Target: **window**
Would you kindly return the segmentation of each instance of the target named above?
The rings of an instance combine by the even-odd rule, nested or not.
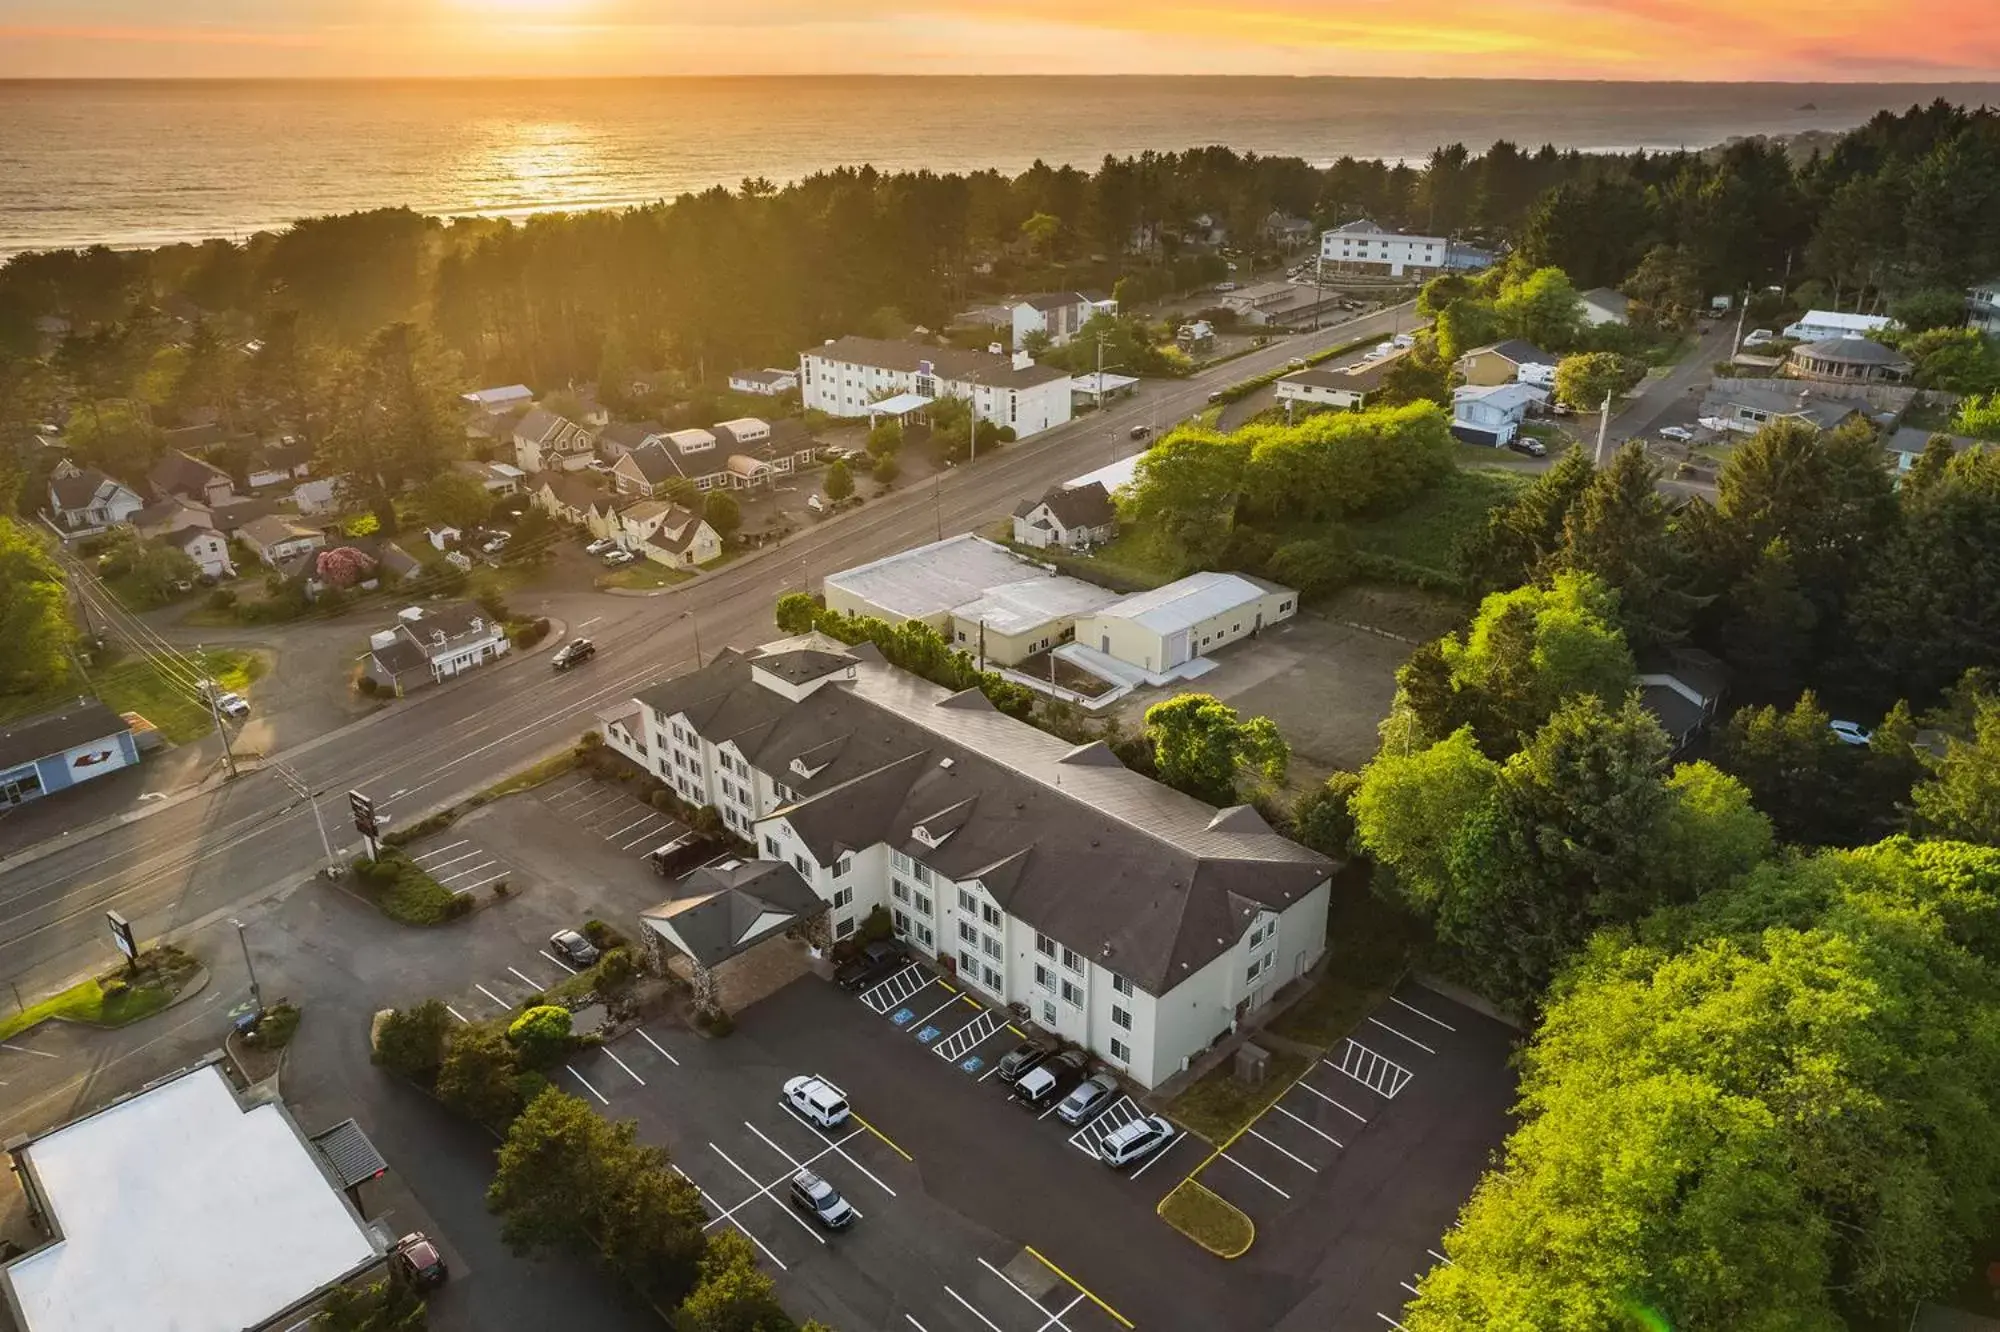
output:
[[[783,858],[779,845],[775,838],[767,835],[763,840],[766,859],[779,860]]]
[[[989,904],[982,904],[981,909],[982,918],[988,926],[997,929],[1002,928],[1002,914],[998,908]]]
[[[844,938],[853,933],[856,927],[856,920],[852,917],[844,917],[837,920],[834,936],[836,938]]]
[[[907,872],[913,863],[909,857],[900,851],[891,851],[892,868]]]
[[[1249,946],[1254,950],[1275,934],[1276,921],[1272,920],[1261,920],[1250,932],[1248,939]]]
[[[935,942],[934,934],[930,927],[918,922],[913,929],[912,934],[917,943],[927,951],[933,950]]]
[[[1114,1005],[1111,1009],[1111,1020],[1113,1025],[1127,1031],[1131,1031],[1132,1023],[1131,1013],[1127,1009]]]
[[[1066,946],[1062,947],[1062,964],[1068,970],[1081,974],[1083,967],[1083,961],[1079,954]]]
[[[913,872],[918,883],[929,887],[933,881],[933,875],[929,868],[921,863],[913,863]]]
[[[976,977],[978,973],[978,954],[970,950],[961,950],[958,957],[960,973],[968,978]]]
[[[895,933],[899,935],[908,935],[911,923],[909,916],[902,909],[897,909],[892,912],[892,921]]]
[[[892,880],[892,895],[896,901],[907,903],[910,899],[910,887],[901,880]]]
[[[809,880],[812,876],[816,868],[805,855],[801,854],[794,857],[794,866],[800,875]]]
[[[845,877],[851,872],[853,864],[853,856],[849,854],[844,854],[836,861],[835,870],[836,877]]]
[[[996,994],[1004,994],[1004,975],[998,970],[991,967],[982,967],[982,978],[987,989]]]
[[[837,890],[833,896],[833,904],[837,909],[851,906],[854,900],[854,891],[852,887],[845,887]]]
[[[1113,974],[1111,980],[1111,985],[1114,992],[1127,997],[1131,997],[1134,991],[1133,983],[1129,979]]]
[[[1251,963],[1247,970],[1246,979],[1246,984],[1253,985],[1265,974],[1271,970],[1275,960],[1275,953],[1266,953]]]
[[[1111,1059],[1122,1064],[1129,1064],[1131,1057],[1130,1047],[1114,1037],[1109,1043],[1109,1052]]]
[[[962,888],[958,890],[957,897],[959,910],[968,913],[975,913],[977,909],[977,901],[971,892]]]
[[[960,920],[957,925],[958,936],[961,942],[976,946],[979,942],[979,933],[975,927],[970,921]]]
[[[985,936],[982,941],[983,949],[987,956],[997,960],[1004,956],[1003,949],[1000,941],[992,936]]]
[[[1049,1028],[1053,1028],[1057,1021],[1057,1009],[1053,1001],[1045,1000],[1041,1003],[1042,1015],[1042,1025]]]
[[[1035,984],[1045,990],[1053,990],[1055,986],[1055,977],[1052,970],[1040,964],[1036,964],[1034,972]]]
[[[1056,945],[1054,940],[1048,936],[1037,932],[1035,946],[1038,953],[1053,958],[1056,954]]]
[[[1082,987],[1064,978],[1061,984],[1061,992],[1063,1000],[1073,1007],[1079,1008],[1083,1007],[1084,997]]]
[[[913,905],[918,914],[928,916],[933,914],[932,898],[919,892],[913,895]]]

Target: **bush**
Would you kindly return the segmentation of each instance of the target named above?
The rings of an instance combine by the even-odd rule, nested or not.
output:
[[[484,1023],[459,1027],[450,1034],[449,1046],[437,1076],[435,1090],[440,1100],[453,1110],[489,1127],[499,1127],[511,1120],[525,1102],[523,1070],[515,1048],[496,1025]]]
[[[364,697],[374,697],[383,692],[383,689],[373,677],[364,673],[356,680],[356,690]]]
[[[381,1022],[376,1032],[373,1054],[374,1063],[427,1086],[434,1081],[445,1054],[446,1039],[451,1030],[452,1020],[445,1005],[434,998],[408,1009],[391,1010]]]
[[[594,970],[594,986],[601,999],[623,994],[637,979],[641,970],[638,960],[629,947],[614,947],[603,954]]]
[[[703,1034],[718,1038],[727,1036],[733,1033],[733,1020],[727,1011],[719,1010],[702,1010],[695,1015],[695,1024]]]
[[[1271,556],[1266,566],[1272,578],[1289,586],[1296,587],[1305,598],[1313,598],[1336,590],[1350,581],[1354,573],[1353,540],[1343,530],[1337,535],[1289,542],[1279,547]]]
[[[507,1029],[506,1038],[526,1066],[539,1068],[555,1062],[575,1045],[571,1027],[571,1015],[566,1009],[553,1005],[540,1005],[526,1009]]]
[[[601,920],[593,918],[585,922],[582,931],[586,938],[601,951],[627,946],[629,941],[622,933]]]
[[[289,1002],[281,1000],[267,1009],[255,1027],[246,1038],[247,1043],[259,1049],[276,1050],[284,1048],[293,1038],[300,1020],[300,1010]]]
[[[894,482],[899,473],[899,467],[893,454],[884,454],[879,457],[873,467],[873,475],[876,481],[886,486]]]
[[[503,899],[511,895],[511,888],[507,879],[503,878],[496,881],[492,886],[493,896],[497,899]]]
[[[472,909],[472,899],[466,895],[454,894],[398,850],[386,846],[381,859],[372,862],[365,856],[353,861],[353,868],[370,898],[385,915],[406,924],[430,926],[461,917]]]
[[[213,610],[226,610],[236,606],[239,597],[233,589],[219,587],[210,591],[205,600],[207,607]]]
[[[382,835],[381,840],[384,845],[398,847],[451,826],[457,816],[455,810],[447,809],[433,814],[403,828],[393,830]]]

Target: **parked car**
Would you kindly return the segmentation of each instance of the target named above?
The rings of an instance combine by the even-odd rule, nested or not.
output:
[[[1239,284],[1233,281],[1224,281],[1214,284],[1212,290],[1218,292],[1232,292],[1239,289]]]
[[[1522,435],[1517,437],[1509,443],[1509,449],[1533,457],[1542,457],[1547,455],[1547,449],[1544,443],[1535,437]]]
[[[832,1185],[809,1170],[800,1169],[791,1180],[789,1194],[793,1205],[811,1216],[826,1229],[838,1231],[849,1226],[858,1215],[855,1211]]]
[[[1768,345],[1777,341],[1776,335],[1771,329],[1759,328],[1753,330],[1744,337],[1742,345],[1746,347],[1755,347]]]
[[[1077,1125],[1090,1118],[1105,1106],[1118,1091],[1116,1078],[1105,1071],[1093,1075],[1071,1091],[1058,1108],[1058,1117],[1067,1124]]]
[[[1002,1057],[997,1067],[996,1074],[1003,1083],[1012,1085],[1023,1075],[1050,1058],[1055,1053],[1053,1049],[1036,1041],[1028,1040],[1019,1044]]]
[[[554,670],[563,671],[594,657],[596,649],[593,641],[587,638],[575,638],[564,644],[557,650],[552,659]]]
[[[637,557],[630,552],[622,549],[613,549],[602,557],[602,562],[605,566],[614,568],[633,563]]]
[[[482,543],[480,547],[481,551],[489,555],[499,553],[511,540],[511,533],[502,531],[490,534]]]
[[[787,1080],[783,1086],[783,1101],[794,1110],[818,1126],[828,1129],[836,1128],[848,1119],[850,1110],[845,1093],[829,1081],[817,1075],[798,1075]]]
[[[1552,404],[1551,411],[1555,416],[1569,416],[1574,414],[1574,409],[1565,402],[1558,401]]]
[[[1062,1098],[1083,1079],[1088,1066],[1088,1057],[1082,1050],[1072,1049],[1056,1055],[1028,1071],[1015,1081],[1015,1094],[1021,1103],[1035,1110],[1040,1110]]]
[[[205,703],[212,702],[222,715],[235,719],[240,719],[249,715],[250,708],[246,700],[236,693],[224,690],[213,680],[203,680],[197,686],[201,701]]]
[[[824,514],[828,509],[828,504],[820,495],[815,494],[808,497],[806,504],[807,509],[816,514]]]
[[[436,1287],[446,1281],[449,1274],[446,1261],[434,1242],[422,1232],[407,1233],[398,1240],[390,1256],[392,1273],[418,1290]]]
[[[1295,371],[1307,368],[1307,361],[1302,357],[1294,357],[1287,361],[1287,369]]]
[[[609,537],[592,540],[584,548],[586,554],[593,557],[601,556],[616,547],[616,542]]]
[[[1148,425],[1134,425],[1128,433],[1130,438],[1136,440],[1143,440],[1149,438],[1152,433],[1152,428]]]
[[[1830,729],[1841,742],[1854,746],[1866,746],[1871,742],[1872,734],[1853,721],[1841,720],[1834,720],[1829,723]]]
[[[1116,1170],[1126,1168],[1150,1156],[1173,1139],[1175,1131],[1171,1123],[1161,1116],[1154,1115],[1130,1121],[1104,1137],[1098,1149],[1099,1159]]]
[[[1692,441],[1695,437],[1694,432],[1685,426],[1672,425],[1661,428],[1658,433],[1662,438],[1684,443]]]
[[[893,940],[878,940],[868,944],[853,958],[836,969],[834,981],[841,988],[852,991],[867,989],[901,969],[906,960],[906,950],[900,942]]]
[[[592,966],[600,956],[599,949],[580,933],[572,929],[560,929],[550,936],[549,943],[552,950],[563,959],[580,968]]]

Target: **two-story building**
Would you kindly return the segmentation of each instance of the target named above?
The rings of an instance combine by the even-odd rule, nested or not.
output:
[[[1005,308],[1012,330],[1012,348],[1022,350],[1031,334],[1045,337],[1050,346],[1063,346],[1073,339],[1096,314],[1116,312],[1116,302],[1094,300],[1087,294],[1072,291],[1030,294],[1006,303]]]
[[[1552,387],[1559,358],[1521,339],[1509,339],[1467,351],[1459,357],[1454,366],[1466,384],[1485,387],[1518,382],[1531,383],[1541,387]]]
[[[1143,1087],[1156,1086],[1269,1002],[1281,986],[1305,974],[1324,950],[1332,862],[1279,836],[1248,805],[1218,810],[1125,769],[1102,742],[1077,747],[998,712],[977,690],[954,693],[886,665],[872,647],[849,648],[811,634],[750,652],[728,649],[705,668],[639,691],[634,726],[605,726],[607,743],[699,805],[712,806],[764,863],[788,865],[826,906],[834,938],[850,937],[873,909],[885,910],[897,935],[995,1006],[1019,1003],[1042,1029],[1088,1049]]]
[[[49,514],[66,536],[77,537],[91,535],[128,520],[145,506],[145,501],[134,490],[95,468],[80,468],[66,457],[56,465],[49,478]]]
[[[531,409],[516,425],[512,437],[515,453],[515,465],[526,474],[548,470],[575,470],[585,467],[595,456],[596,435],[592,429],[544,408]]]
[[[194,500],[212,507],[234,498],[234,483],[228,472],[206,461],[179,450],[168,450],[148,473],[148,483],[156,500],[177,496]]]
[[[1967,290],[1967,321],[1970,326],[1984,333],[2000,335],[2000,279],[1975,285]]]
[[[1102,482],[1092,481],[1081,485],[1053,487],[1038,500],[1023,501],[1012,514],[1013,541],[1035,548],[1059,547],[1067,549],[1085,548],[1110,542],[1116,534],[1116,509]]]
[[[719,557],[722,551],[721,538],[703,517],[664,499],[645,499],[633,503],[617,512],[618,533],[616,538],[623,548],[658,563],[675,568],[692,568]]]
[[[848,420],[868,417],[871,405],[890,397],[906,398],[914,411],[944,396],[969,401],[978,420],[1013,429],[1023,439],[1071,420],[1072,402],[1068,373],[1036,362],[1029,353],[1000,354],[848,336],[801,354],[801,390],[803,407]]]
[[[1327,230],[1321,236],[1321,258],[1323,262],[1337,265],[1343,270],[1375,273],[1398,277],[1411,273],[1431,273],[1445,268],[1451,247],[1446,237],[1412,235],[1384,230],[1367,219],[1357,219]]]
[[[1494,386],[1460,386],[1453,391],[1452,434],[1463,442],[1503,448],[1515,439],[1530,409],[1547,402],[1548,392],[1539,388],[1519,382]]]
[[[437,683],[506,655],[510,646],[505,627],[474,602],[456,601],[408,607],[399,612],[396,625],[372,634],[364,670],[377,684],[400,695],[412,687]]]

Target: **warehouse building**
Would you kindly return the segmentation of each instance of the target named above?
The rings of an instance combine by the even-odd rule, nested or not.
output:
[[[1123,598],[1076,620],[1076,639],[1082,645],[1154,674],[1165,674],[1199,656],[1253,635],[1269,625],[1290,618],[1297,612],[1297,591],[1238,573],[1201,572],[1152,590]]]

